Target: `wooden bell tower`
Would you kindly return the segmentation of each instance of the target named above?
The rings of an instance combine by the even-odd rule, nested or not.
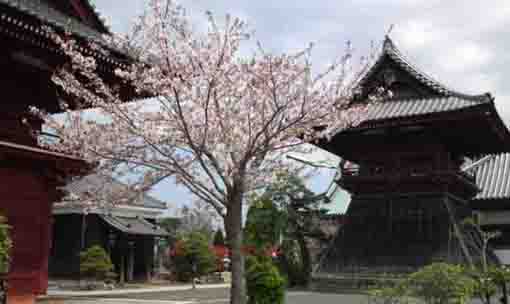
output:
[[[435,261],[471,264],[479,263],[481,244],[477,232],[462,223],[472,212],[468,202],[479,192],[474,173],[462,170],[484,154],[510,151],[510,134],[499,117],[490,94],[470,95],[453,91],[417,69],[398,50],[388,37],[379,58],[360,83],[362,94],[358,97],[361,102],[380,85],[393,92],[391,97],[368,106],[362,124],[337,133],[329,142],[323,142],[319,146],[345,159],[338,184],[351,194],[352,199],[347,212],[348,221],[338,232],[332,245],[325,252],[318,269],[319,273],[370,272],[407,272]]]

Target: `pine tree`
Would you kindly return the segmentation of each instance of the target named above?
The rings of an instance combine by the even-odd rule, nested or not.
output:
[[[225,246],[225,241],[223,233],[221,229],[218,229],[215,234],[214,236],[213,245],[216,246]]]
[[[112,271],[114,267],[108,254],[102,247],[95,245],[80,253],[80,272],[86,276],[100,280],[106,278],[108,274]]]

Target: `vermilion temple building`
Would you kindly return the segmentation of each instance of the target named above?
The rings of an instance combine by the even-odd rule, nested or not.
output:
[[[476,228],[466,224],[466,218],[477,218],[483,229],[501,229],[503,236],[494,240],[488,256],[493,263],[510,263],[506,249],[510,246],[510,214],[510,133],[496,110],[493,97],[488,93],[473,95],[452,90],[416,68],[395,46],[391,39],[386,38],[382,52],[367,74],[360,82],[361,92],[352,102],[362,102],[380,86],[392,91],[392,96],[370,105],[361,124],[339,132],[328,142],[321,143],[321,147],[343,158],[344,164],[337,184],[351,194],[351,201],[346,212],[346,220],[338,230],[334,240],[324,252],[315,276],[333,276],[348,273],[373,273],[408,272],[435,261],[468,264],[479,264],[481,255],[481,240]]]
[[[104,44],[103,35],[109,33],[88,0],[59,1],[55,0],[0,0],[0,89],[2,93],[2,110],[0,114],[0,160],[2,164],[0,171],[1,182],[0,195],[2,199],[0,211],[7,216],[8,222],[12,227],[11,232],[14,244],[11,267],[8,275],[9,287],[8,303],[33,303],[36,294],[45,294],[47,284],[49,248],[51,243],[51,213],[52,203],[59,200],[62,193],[56,189],[67,183],[72,176],[85,174],[89,168],[82,160],[60,153],[52,152],[39,147],[37,141],[31,134],[31,130],[41,130],[41,121],[28,117],[28,106],[34,105],[52,113],[58,112],[58,92],[51,80],[52,72],[66,60],[43,28],[47,26],[60,33],[69,32],[82,43],[84,50],[98,60],[101,71],[107,81],[115,68],[120,66],[127,58],[119,52],[112,50],[110,58],[90,48],[86,42],[93,41]],[[21,123],[26,117],[28,124]]]

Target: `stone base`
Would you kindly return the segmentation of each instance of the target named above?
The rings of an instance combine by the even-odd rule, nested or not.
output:
[[[404,278],[403,277],[395,276],[347,276],[349,275],[341,276],[336,276],[312,277],[308,290],[325,293],[363,293],[369,290],[384,287],[388,287],[392,286]]]

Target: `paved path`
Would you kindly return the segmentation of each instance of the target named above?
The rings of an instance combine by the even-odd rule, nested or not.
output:
[[[95,303],[104,304],[193,304],[228,304],[228,294],[229,290],[226,288],[213,288],[203,289],[195,290],[183,290],[168,292],[134,293],[129,295],[112,295],[95,298],[80,298],[71,300],[67,300],[58,303],[73,304],[91,304]],[[367,304],[367,297],[360,295],[349,295],[327,294],[308,292],[288,292],[286,304],[336,304],[340,303],[347,304]]]
[[[86,291],[77,291],[55,290],[49,290],[47,295],[52,298],[57,297],[79,297],[118,296],[125,296],[135,294],[157,294],[159,293],[166,294],[177,291],[185,291],[191,289],[191,285],[179,285],[177,286],[165,286],[145,288],[121,289],[108,290]],[[231,284],[209,284],[205,285],[197,285],[197,289],[222,289],[229,288]]]

